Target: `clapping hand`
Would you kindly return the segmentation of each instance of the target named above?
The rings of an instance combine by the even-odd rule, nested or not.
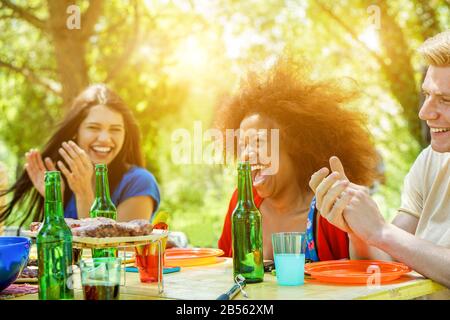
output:
[[[349,232],[351,231],[343,216],[343,211],[351,201],[352,197],[356,191],[360,191],[364,192],[367,188],[355,184],[350,182],[346,175],[342,164],[338,157],[332,156],[329,161],[332,173],[329,175],[329,169],[325,167],[320,169],[312,175],[309,184],[311,188],[314,192],[316,197],[316,207],[321,215],[331,223],[344,231]]]
[[[330,157],[330,166],[333,173],[328,176],[329,170],[324,167],[312,175],[310,182],[310,187],[315,192],[316,198],[316,206],[322,216],[335,226],[364,240],[370,243],[379,235],[385,225],[385,222],[375,202],[370,196],[367,188],[350,182],[346,176],[341,161],[336,157]]]
[[[48,156],[43,160],[40,152],[36,149],[32,149],[25,154],[26,161],[25,165],[25,169],[31,181],[38,192],[44,197],[45,195],[45,184],[44,179],[45,175],[45,171],[52,171],[57,170],[52,160]],[[62,190],[64,190],[64,184],[62,181]]]
[[[84,150],[80,148],[77,144],[72,141],[67,142],[63,142],[62,147],[58,150],[63,159],[65,160],[66,164],[61,161],[57,162],[58,167],[64,175],[70,188],[75,195],[82,195],[88,193],[92,193],[92,178],[94,171],[93,165],[89,157]]]

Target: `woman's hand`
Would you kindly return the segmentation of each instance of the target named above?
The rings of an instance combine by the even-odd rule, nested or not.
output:
[[[92,179],[94,171],[92,163],[85,151],[76,145],[73,141],[63,142],[62,147],[58,151],[67,164],[68,168],[61,160],[57,162],[58,167],[64,175],[70,188],[76,197],[82,197],[85,195],[89,197],[93,196]]]
[[[48,157],[46,157],[43,162],[40,152],[36,149],[32,149],[25,154],[26,159],[25,168],[30,179],[37,191],[44,197],[45,195],[45,180],[44,182],[45,175],[45,171],[53,171],[57,170],[52,160]],[[62,194],[64,191],[64,183],[65,182],[61,181]]]

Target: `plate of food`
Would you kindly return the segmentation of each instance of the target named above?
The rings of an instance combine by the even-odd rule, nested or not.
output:
[[[154,229],[151,223],[146,220],[140,219],[127,222],[118,222],[112,219],[101,217],[94,218],[76,219],[65,218],[66,223],[71,229],[73,237],[72,241],[75,248],[96,248],[126,246],[130,246],[148,243],[162,239],[168,236],[168,231],[164,230]],[[33,222],[29,230],[21,232],[24,236],[36,237],[42,224],[41,222]]]

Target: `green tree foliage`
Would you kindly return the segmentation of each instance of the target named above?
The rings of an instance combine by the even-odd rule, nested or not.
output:
[[[186,231],[193,245],[215,246],[236,178],[233,166],[200,164],[176,165],[172,158],[172,135],[175,129],[184,128],[192,132],[195,120],[201,121],[204,130],[211,126],[216,106],[238,89],[239,81],[249,69],[260,71],[270,66],[282,53],[289,53],[299,59],[308,58],[317,77],[346,77],[356,80],[363,94],[361,99],[351,107],[360,109],[368,115],[370,127],[386,167],[386,180],[376,197],[386,217],[391,217],[398,205],[403,178],[418,153],[426,144],[425,128],[417,118],[424,67],[415,50],[426,38],[450,27],[449,1],[401,0],[394,1],[344,0],[335,1],[311,0],[232,0],[92,0],[0,0],[0,160],[9,163],[12,179],[23,163],[23,153],[31,147],[41,147],[73,98],[89,83],[105,82],[120,94],[136,114],[142,131],[147,166],[161,183],[163,200],[160,208],[171,213],[171,229]],[[77,5],[81,15],[81,29],[67,29],[67,19],[72,13],[66,10],[71,5]],[[373,10],[379,10],[380,25],[374,27]]]

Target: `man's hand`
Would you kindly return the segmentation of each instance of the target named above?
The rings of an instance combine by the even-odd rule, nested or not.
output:
[[[367,188],[350,182],[346,176],[341,162],[336,156],[330,159],[330,167],[334,172],[327,177],[328,173],[328,168],[323,168],[318,171],[311,177],[310,186],[316,195],[316,206],[322,216],[335,226],[367,242],[372,243],[381,232],[386,224],[375,202],[370,196]]]
[[[362,187],[349,182],[346,176],[341,161],[336,157],[331,157],[329,161],[332,172],[329,176],[329,170],[325,167],[314,173],[311,178],[309,184],[311,188],[314,192],[316,197],[316,207],[321,215],[331,223],[344,231],[349,232],[351,231],[343,217],[343,211],[350,201],[352,197],[348,190],[357,190]]]
[[[350,190],[351,198],[350,202],[344,210],[343,215],[344,219],[352,231],[356,236],[364,241],[369,245],[375,245],[377,240],[378,240],[387,224],[382,216],[376,203],[367,191],[361,190]]]

